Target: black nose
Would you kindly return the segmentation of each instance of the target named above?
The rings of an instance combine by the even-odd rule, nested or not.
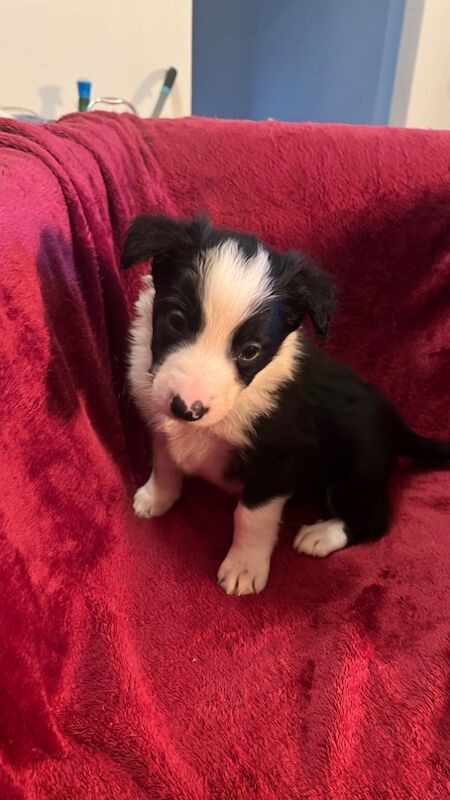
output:
[[[170,406],[171,412],[176,417],[188,421],[196,421],[205,415],[209,409],[202,404],[201,401],[196,401],[191,404],[189,409],[183,399],[178,395],[173,397]]]

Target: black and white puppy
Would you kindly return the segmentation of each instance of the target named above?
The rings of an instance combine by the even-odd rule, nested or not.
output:
[[[275,253],[251,235],[212,228],[204,218],[186,221],[146,215],[138,217],[129,228],[122,260],[124,267],[152,257],[152,272],[138,300],[132,331],[130,379],[133,396],[153,431],[153,468],[149,481],[134,494],[134,511],[143,518],[164,515],[181,495],[183,475],[196,475],[238,494],[232,545],[218,572],[219,583],[227,593],[242,595],[261,591],[266,584],[284,504],[294,495],[304,502],[318,502],[326,509],[329,518],[301,528],[293,541],[296,552],[323,557],[352,543],[379,538],[389,527],[388,479],[398,455],[422,459],[444,459],[450,457],[450,443],[427,439],[412,432],[383,393],[308,343],[301,323],[308,316],[318,337],[324,336],[335,305],[332,279],[299,252]]]

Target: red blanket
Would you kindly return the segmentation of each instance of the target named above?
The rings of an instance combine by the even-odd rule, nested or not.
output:
[[[126,222],[139,210],[182,214],[206,208],[216,223],[253,230],[273,246],[306,249],[338,277],[340,306],[328,346],[391,393],[411,425],[424,434],[449,435],[450,347],[450,134],[331,126],[201,121],[147,121],[91,113],[43,127],[3,122],[0,127],[0,423],[1,519],[0,554],[0,796],[6,800],[137,799],[196,800],[339,800],[444,798],[450,791],[449,474],[400,466],[393,485],[397,513],[389,536],[378,543],[352,548],[321,561],[295,555],[289,547],[302,512],[289,511],[267,588],[260,597],[228,598],[215,586],[215,573],[232,536],[232,502],[213,488],[191,481],[180,504],[164,518],[153,522],[134,519],[130,508],[133,486],[148,476],[148,448],[145,429],[128,398],[124,376],[130,301],[138,289],[138,270],[120,276],[117,265]]]

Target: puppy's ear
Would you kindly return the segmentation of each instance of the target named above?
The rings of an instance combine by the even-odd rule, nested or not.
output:
[[[331,277],[304,255],[298,252],[288,252],[281,256],[280,270],[282,294],[285,299],[289,320],[293,328],[300,325],[305,316],[309,316],[316,334],[321,339],[325,338],[330,320],[335,310],[336,302],[336,293],[334,284]]]
[[[170,257],[189,254],[200,242],[208,223],[206,216],[198,217],[192,221],[178,220],[164,216],[140,215],[133,220],[128,230],[121,259],[122,267],[127,268],[138,262],[154,258],[164,259]]]

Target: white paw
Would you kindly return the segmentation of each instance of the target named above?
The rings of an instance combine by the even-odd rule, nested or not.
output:
[[[326,521],[320,521],[312,525],[308,525],[301,527],[294,540],[293,547],[297,552],[316,557],[324,557],[335,551],[342,549],[347,545],[348,539],[347,535],[344,530],[344,523],[339,520],[334,519]]]
[[[261,592],[266,585],[268,579],[270,564],[270,559],[249,552],[231,548],[228,554],[218,570],[218,583],[225,592],[230,595],[247,595]]]
[[[149,481],[137,490],[134,496],[133,503],[133,509],[137,516],[145,518],[155,517],[164,515],[174,504],[179,498],[179,494],[173,491],[156,488],[151,476]]]

